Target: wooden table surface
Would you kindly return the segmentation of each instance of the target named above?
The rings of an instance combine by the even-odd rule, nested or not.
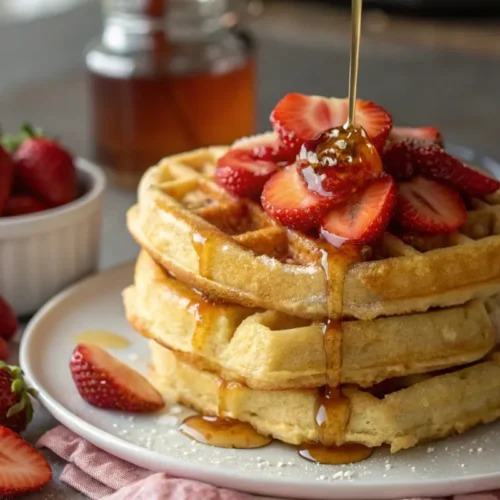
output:
[[[439,127],[447,140],[472,147],[500,159],[499,121],[500,105],[500,25],[497,21],[485,21],[479,24],[393,18],[379,12],[371,12],[366,16],[360,78],[360,96],[381,104],[392,112],[396,123],[410,125],[433,125]],[[90,156],[88,109],[82,51],[87,40],[100,30],[100,11],[96,2],[90,2],[58,16],[26,23],[0,25],[0,122],[5,130],[15,129],[23,121],[28,119],[59,135],[77,155]],[[322,7],[286,6],[281,2],[272,2],[254,28],[260,42],[259,63],[259,130],[269,129],[267,117],[276,101],[289,91],[342,96],[347,94],[349,24],[347,12]],[[106,195],[101,266],[106,267],[134,258],[138,249],[125,230],[124,213],[135,200],[135,193],[109,188]],[[84,498],[56,481],[42,491],[25,497],[29,499],[44,500],[80,499]],[[33,441],[56,422],[40,408],[27,436]],[[57,476],[64,464],[50,456],[51,463]]]

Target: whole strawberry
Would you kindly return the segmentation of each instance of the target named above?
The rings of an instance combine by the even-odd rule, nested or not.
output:
[[[9,153],[0,145],[0,215],[2,215],[6,202],[10,195],[12,187],[13,179],[13,162]]]
[[[33,408],[31,398],[37,393],[32,389],[28,388],[22,376],[21,369],[15,366],[10,366],[5,363],[0,361],[0,426],[6,427],[16,432],[20,432],[24,431],[31,420],[33,415]]]
[[[37,133],[32,127],[24,125],[19,145],[13,155],[15,176],[33,192],[50,206],[59,206],[70,202],[76,199],[78,195],[78,187],[76,170],[72,156],[58,143]]]

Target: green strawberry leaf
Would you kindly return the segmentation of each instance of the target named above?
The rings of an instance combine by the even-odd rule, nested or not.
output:
[[[25,140],[30,139],[28,138],[44,137],[43,129],[36,127],[29,123],[26,122],[22,124],[20,132],[17,134],[1,134],[1,145],[11,154],[15,152]]]
[[[36,397],[36,391],[28,387],[23,377],[22,370],[17,366],[12,366],[8,365],[4,362],[0,361],[0,370],[3,370],[8,373],[12,380],[11,385],[11,391],[19,396],[19,401],[9,409],[6,416],[9,418],[25,411],[26,417],[26,422],[29,423],[33,416],[33,409],[31,397]]]

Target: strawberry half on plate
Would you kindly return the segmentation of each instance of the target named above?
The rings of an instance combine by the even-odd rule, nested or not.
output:
[[[389,176],[384,176],[369,184],[366,188],[355,195],[346,203],[332,209],[324,218],[321,225],[321,234],[323,238],[334,246],[339,247],[344,243],[367,244],[377,239],[386,229],[392,217],[397,197],[397,188],[394,179]]]
[[[306,141],[313,139],[326,130],[344,125],[348,117],[348,100],[344,99],[309,96],[301,94],[288,94],[279,102],[272,112],[270,118],[274,129],[280,137],[283,144],[296,154],[298,153],[302,144]],[[370,139],[379,152],[382,151],[392,127],[392,116],[380,106],[368,101],[357,100],[355,118],[356,124],[364,128]]]
[[[99,347],[91,344],[78,344],[73,353],[70,362],[70,371],[76,386],[82,398],[91,405],[104,409],[143,413],[157,411],[165,405],[161,396],[156,390],[142,375],[115,358]]]

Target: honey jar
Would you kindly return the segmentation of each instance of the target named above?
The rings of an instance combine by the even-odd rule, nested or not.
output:
[[[101,37],[90,44],[86,52],[86,62],[89,74],[91,122],[95,159],[107,170],[114,184],[124,187],[135,187],[145,169],[155,164],[163,157],[204,146],[229,144],[237,138],[253,134],[255,126],[255,65],[253,40],[245,28],[247,6],[244,0],[104,0],[104,29]]]

